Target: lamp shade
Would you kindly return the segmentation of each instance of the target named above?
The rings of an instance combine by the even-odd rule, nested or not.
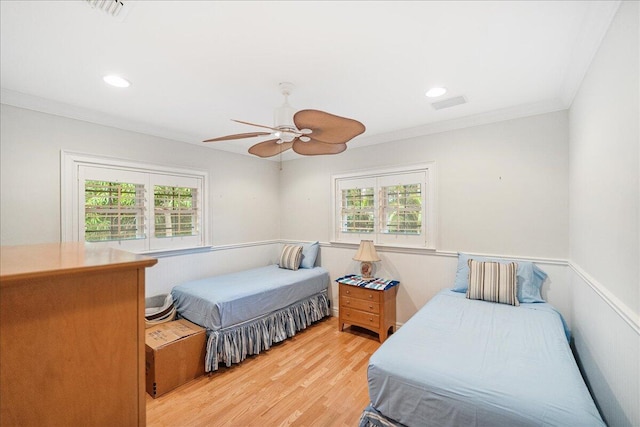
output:
[[[372,262],[381,261],[377,253],[374,245],[372,240],[362,240],[356,254],[353,258],[353,260],[364,262]]]

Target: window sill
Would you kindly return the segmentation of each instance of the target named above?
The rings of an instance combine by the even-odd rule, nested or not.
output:
[[[204,246],[188,248],[174,249],[168,249],[147,251],[137,252],[138,254],[143,255],[150,256],[156,258],[160,258],[178,256],[209,252],[213,250],[213,247],[209,245],[210,246]]]
[[[416,254],[424,254],[426,253],[436,255],[449,256],[453,255],[457,256],[457,252],[438,251],[436,248],[430,247],[405,246],[401,245],[376,244],[375,245],[377,251],[384,252],[411,253]],[[352,248],[357,249],[360,243],[358,242],[352,242],[330,241],[327,246],[339,248]]]

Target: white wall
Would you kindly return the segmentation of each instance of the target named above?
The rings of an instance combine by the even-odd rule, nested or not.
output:
[[[211,236],[213,245],[235,244],[241,242],[277,239],[279,234],[278,205],[279,177],[277,164],[254,158],[113,128],[9,106],[1,104],[2,125],[0,137],[2,206],[0,236],[3,245],[60,241],[60,150],[67,150],[179,167],[191,167],[208,171],[210,180]]]
[[[169,273],[167,266],[191,278],[196,270],[203,274],[229,271],[234,267],[239,269],[248,267],[246,260],[262,265],[272,258],[273,245],[258,249],[237,245],[249,242],[273,241],[279,239],[279,172],[277,163],[160,138],[10,106],[2,104],[0,111],[0,195],[0,244],[11,245],[57,242],[61,240],[60,217],[60,150],[66,150],[179,167],[189,167],[205,170],[209,172],[210,243],[215,246],[234,245],[230,250],[236,256],[235,261],[229,261],[221,252],[161,259],[160,264],[148,271],[147,294],[153,295],[172,286],[175,273]]]
[[[570,110],[571,176],[570,182],[571,200],[571,261],[585,268],[596,280],[606,284],[607,288],[640,314],[639,262],[640,256],[638,241],[639,213],[638,159],[640,111],[638,107],[638,2],[623,3],[590,69]]]
[[[402,281],[397,300],[398,320],[402,324],[441,289],[451,286],[455,275],[456,251],[514,256],[547,260],[540,266],[551,275],[544,291],[569,319],[570,297],[564,263],[568,254],[568,116],[564,111],[485,125],[368,147],[357,148],[357,141],[350,143],[350,148],[339,156],[309,157],[287,162],[283,166],[281,182],[281,236],[285,239],[319,240],[325,243],[321,249],[321,263],[331,272],[332,281],[344,274],[358,272],[358,264],[351,260],[355,247],[328,244],[331,238],[331,175],[369,168],[389,167],[433,161],[437,164],[438,220],[438,249],[445,253],[404,253],[380,250],[379,274]],[[332,301],[334,308],[337,303],[334,284]]]
[[[570,253],[575,345],[583,368],[606,420],[612,426],[640,426],[640,323],[638,319],[640,312],[640,199],[639,68],[639,2],[623,2],[594,59],[570,110]]]
[[[281,244],[272,242],[252,242],[245,245],[230,245],[226,247],[217,247],[210,251],[193,254],[159,258],[155,266],[146,270],[146,294],[149,296],[169,293],[175,285],[202,278],[270,265],[277,263],[281,248]]]
[[[330,175],[364,169],[402,165],[433,161],[437,163],[439,243],[438,250],[469,251],[565,259],[568,254],[568,197],[567,170],[568,164],[567,117],[564,111],[469,128],[368,147],[357,148],[357,141],[351,142],[347,151],[338,156],[309,157],[287,162],[283,166],[281,188],[282,238],[330,240]]]
[[[400,326],[416,313],[420,308],[438,292],[442,289],[451,287],[454,281],[457,263],[457,255],[452,253],[444,253],[426,254],[397,252],[379,249],[381,262],[376,263],[376,277],[392,278],[401,282],[396,299],[397,321]],[[329,270],[332,281],[330,292],[333,313],[337,316],[338,298],[338,287],[335,279],[346,274],[356,274],[359,270],[359,263],[351,259],[355,254],[356,248],[342,247],[325,244],[321,247],[320,264]],[[561,262],[535,259],[536,263],[550,276],[542,291],[545,300],[552,302],[562,313],[566,313],[565,317],[570,327],[571,296],[570,289],[566,276],[566,266]]]
[[[435,161],[437,166],[439,242],[438,249],[452,251],[470,251],[565,259],[568,255],[568,177],[567,112],[558,112],[442,133],[369,147],[357,148],[357,140],[349,143],[349,149],[338,156],[309,157],[287,162],[283,166],[281,185],[282,238],[330,240],[330,202],[331,190],[329,182],[331,175],[370,168],[404,165]]]

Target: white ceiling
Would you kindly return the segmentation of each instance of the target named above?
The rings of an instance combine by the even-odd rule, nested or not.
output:
[[[458,127],[568,108],[620,2],[616,1],[316,1],[125,1],[125,20],[108,16],[83,1],[0,1],[0,7],[2,103],[19,106],[197,144],[209,137],[262,130],[230,121],[236,119],[272,126],[274,108],[283,102],[277,84],[286,81],[296,84],[289,103],[297,109],[312,108],[360,120],[368,130],[348,144],[349,149]],[[427,89],[441,84],[450,91],[438,100],[463,95],[468,103],[436,112],[424,94]],[[265,137],[207,144],[213,148],[245,153],[248,147]],[[115,89],[102,82],[103,74],[118,73],[133,82],[129,89]],[[287,159],[298,156],[290,150]]]

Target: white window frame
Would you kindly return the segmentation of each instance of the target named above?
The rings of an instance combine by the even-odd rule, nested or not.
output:
[[[331,206],[332,230],[331,243],[349,243],[358,244],[362,239],[373,240],[376,245],[392,247],[410,248],[437,249],[437,200],[436,165],[434,161],[420,164],[400,167],[366,170],[334,175],[331,178],[331,191],[332,201]],[[421,236],[392,236],[381,232],[379,225],[381,219],[379,195],[379,187],[389,185],[394,180],[394,176],[401,177],[416,173],[424,173],[423,192],[422,216],[423,220],[422,227],[424,231]],[[364,185],[375,183],[374,191],[376,200],[374,233],[342,233],[340,225],[341,217],[341,190],[348,187],[351,182],[360,182]]]
[[[67,151],[62,150],[61,155],[61,241],[66,242],[84,242],[84,188],[83,171],[102,168],[109,174],[122,173],[122,181],[126,182],[127,177],[138,173],[148,175],[147,202],[146,239],[118,240],[107,242],[85,242],[89,245],[112,247],[138,253],[158,253],[207,248],[210,240],[208,222],[208,172],[202,170],[179,168],[108,157]],[[196,236],[185,236],[156,238],[154,234],[153,209],[153,185],[185,186],[193,182],[198,182],[199,232]]]

